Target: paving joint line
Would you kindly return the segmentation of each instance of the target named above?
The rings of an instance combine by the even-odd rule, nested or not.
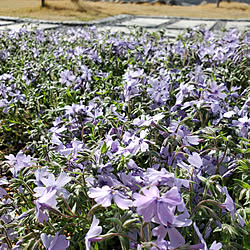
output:
[[[167,18],[165,19],[184,20],[194,20],[199,21],[197,20],[206,21],[212,21],[239,22],[249,22],[250,24],[250,19],[226,19],[220,18],[222,19],[206,18],[194,18],[184,17],[162,16],[153,16],[139,15],[135,15],[121,14],[123,15],[118,15],[105,18],[97,20],[87,21],[62,21],[46,20],[42,20],[27,18],[10,17],[6,16],[0,16],[0,20],[7,21],[12,21],[18,23],[28,22],[29,23],[36,23],[41,24],[39,23],[70,26],[81,26],[102,25],[113,24],[114,22],[118,22],[127,21],[138,18],[155,19],[162,19]]]

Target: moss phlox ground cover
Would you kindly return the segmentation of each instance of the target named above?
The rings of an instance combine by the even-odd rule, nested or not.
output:
[[[0,147],[1,151],[0,206],[0,249],[13,249],[158,249],[249,249],[248,235],[249,229],[249,128],[250,120],[248,114],[249,107],[248,64],[249,33],[233,29],[218,36],[200,27],[187,31],[174,41],[170,41],[163,30],[152,34],[140,28],[131,30],[130,34],[106,32],[98,32],[94,26],[88,28],[47,31],[22,29],[17,32],[0,31]]]

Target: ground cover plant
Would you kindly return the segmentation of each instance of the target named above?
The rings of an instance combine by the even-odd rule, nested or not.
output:
[[[1,120],[0,133],[1,165],[0,192],[0,249],[162,249],[249,249],[248,235],[249,227],[249,116],[248,56],[249,34],[231,30],[219,37],[201,27],[189,31],[170,42],[163,31],[151,34],[141,29],[132,30],[131,34],[98,32],[94,26],[84,29],[72,29],[65,31],[28,31],[24,28],[17,32],[1,31],[0,36],[0,116]]]

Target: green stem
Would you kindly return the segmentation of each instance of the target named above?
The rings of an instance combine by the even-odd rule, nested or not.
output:
[[[55,228],[49,220],[47,223],[54,232],[56,232],[56,229]]]
[[[35,194],[34,193],[32,189],[25,183],[26,182],[22,180],[23,185],[25,186],[31,195]]]
[[[7,230],[3,227],[5,234],[6,238],[5,238],[8,245],[9,249],[13,249],[12,248],[11,240],[9,239]]]
[[[216,149],[216,164],[217,162],[216,173],[218,176],[219,172],[219,158],[217,145],[216,140],[214,140],[214,144]]]
[[[184,145],[180,147],[176,152],[171,163],[171,167],[173,165],[174,161],[179,153],[185,154],[182,152],[179,151],[186,147],[189,148],[189,147],[196,150],[198,152],[200,152],[191,146],[189,145]]]
[[[189,190],[190,188],[189,192],[190,190],[190,194],[189,205],[191,211],[192,209],[192,197],[193,187],[193,183],[189,183]],[[191,180],[193,180],[193,169],[192,171]]]
[[[29,203],[24,195],[20,193],[20,195],[25,203],[28,205],[30,209],[34,207],[35,206],[31,206],[32,202],[30,203]]]
[[[199,202],[193,210],[190,216],[191,219],[197,209],[204,203],[209,202],[207,203],[211,203],[221,208],[218,202],[217,202],[213,200],[204,200],[200,202]]]
[[[146,241],[145,240],[144,227],[146,223],[144,222],[141,227],[140,234],[142,241]]]
[[[69,206],[69,205],[63,196],[61,195],[60,197],[62,198],[67,208],[72,216],[76,216],[75,215]]]
[[[130,121],[130,117],[131,109],[130,102],[128,102],[128,118]]]
[[[225,150],[222,158],[220,162],[218,163],[221,164],[222,163],[225,157],[228,146],[228,141],[227,141]]]
[[[61,216],[67,219],[73,218],[77,218],[86,219],[85,217],[79,216],[73,215],[75,216],[71,215],[72,216],[63,214],[61,212],[55,209],[51,208],[48,210],[53,213]]]
[[[151,241],[151,229],[150,224],[149,222],[147,226],[148,228],[148,241]]]
[[[129,236],[124,234],[118,233],[110,233],[108,234],[102,237],[104,238],[108,237],[112,236],[110,237],[115,236],[119,236],[124,237],[139,244],[140,243],[136,241],[136,240]]]
[[[203,119],[201,112],[202,111],[199,111],[199,115],[201,123],[201,127],[204,128],[204,124]]]

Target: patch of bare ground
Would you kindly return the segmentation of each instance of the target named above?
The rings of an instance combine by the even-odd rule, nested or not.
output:
[[[183,17],[206,18],[240,19],[250,19],[250,5],[242,3],[234,2],[229,3],[225,2],[221,3],[219,8],[216,8],[216,4],[210,4],[195,6],[190,6],[186,7],[182,6],[171,6],[160,4],[135,4],[133,3],[127,4],[104,2],[95,2],[79,0],[45,0],[46,5],[44,8],[40,7],[41,3],[41,0],[0,0],[0,15],[5,16],[13,16],[34,18],[52,20],[92,20],[120,14],[140,15],[157,16],[170,16]]]

